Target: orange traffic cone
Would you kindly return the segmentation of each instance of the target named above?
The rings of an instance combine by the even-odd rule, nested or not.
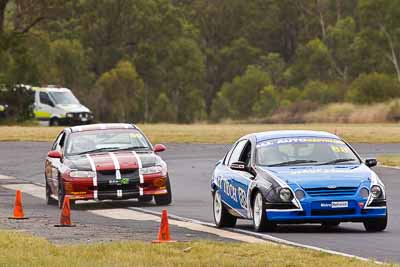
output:
[[[157,240],[154,240],[151,242],[156,243],[161,243],[176,242],[176,240],[171,240],[170,238],[170,234],[169,227],[167,210],[163,208],[161,221],[158,235]]]
[[[69,197],[65,197],[64,200],[61,214],[60,219],[60,224],[56,225],[53,226],[57,227],[73,227],[76,225],[72,225],[71,221],[70,212],[70,204]]]
[[[9,219],[19,220],[28,219],[27,217],[24,217],[24,213],[22,205],[22,194],[20,190],[17,190],[16,193],[15,204],[14,208],[13,217],[9,217]]]

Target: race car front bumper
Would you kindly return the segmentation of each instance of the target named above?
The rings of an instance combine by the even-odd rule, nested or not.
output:
[[[366,207],[366,199],[345,199],[338,199],[306,201],[301,202],[301,208],[297,209],[267,209],[265,215],[269,221],[277,223],[316,223],[333,221],[336,222],[362,222],[368,219],[381,218],[387,216],[387,212],[386,201],[382,202],[384,205],[372,207],[370,206]],[[335,202],[340,204],[343,206],[334,207]]]
[[[166,185],[167,177],[156,175],[144,175],[143,179],[143,183],[133,183],[121,185],[109,185],[99,184],[96,186],[93,185],[93,178],[64,178],[64,188],[66,196],[73,200],[119,200],[137,198],[144,196],[167,194],[168,192]]]

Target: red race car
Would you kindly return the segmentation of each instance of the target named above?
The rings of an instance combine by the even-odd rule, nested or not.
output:
[[[167,205],[171,203],[172,194],[166,164],[157,153],[166,150],[165,146],[160,144],[153,146],[139,128],[131,124],[96,124],[66,128],[59,134],[46,158],[45,169],[46,198],[49,205],[57,203],[61,209],[65,195],[69,197],[74,205],[74,200],[118,200],[135,198],[143,202],[150,202],[154,198],[157,205]]]

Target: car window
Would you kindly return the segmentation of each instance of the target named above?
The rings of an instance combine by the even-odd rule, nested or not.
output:
[[[65,133],[63,132],[61,132],[57,137],[55,142],[53,143],[52,150],[58,150],[60,151],[64,144],[65,137]]]
[[[242,155],[241,153],[240,161],[245,162],[246,165],[248,166],[250,162],[251,158],[251,142],[248,141],[245,146]]]
[[[65,149],[66,155],[80,154],[95,150],[104,151],[131,150],[151,150],[150,145],[145,137],[142,133],[135,129],[110,129],[108,130],[100,130],[81,132],[76,132],[69,135],[68,141]]]
[[[242,140],[238,142],[235,148],[234,148],[230,157],[228,165],[230,166],[233,162],[235,162],[239,161],[240,157],[242,153],[243,149],[247,142],[247,140]]]
[[[79,102],[73,94],[69,91],[55,91],[49,93],[54,100],[56,104],[65,104],[63,105],[72,104],[80,104]]]
[[[230,157],[233,151],[236,146],[235,144],[226,154],[224,158],[223,164],[226,165],[227,165]]]
[[[50,106],[54,106],[54,105],[50,98],[48,94],[44,92],[40,92],[39,96],[40,100],[40,103],[45,104]]]
[[[257,164],[262,165],[271,166],[286,162],[295,161],[299,161],[299,164],[303,163],[314,164],[323,164],[339,160],[339,163],[343,162],[343,164],[359,164],[360,162],[358,158],[348,146],[342,140],[327,138],[299,137],[301,138],[287,138],[268,140],[258,143],[256,147]]]

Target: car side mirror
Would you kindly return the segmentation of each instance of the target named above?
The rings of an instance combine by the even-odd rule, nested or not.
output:
[[[159,153],[157,152],[162,152],[166,150],[166,146],[162,144],[156,144],[154,147],[154,152]]]
[[[370,159],[365,159],[365,165],[369,167],[373,167],[377,165],[378,163],[377,159],[373,158],[368,158]]]
[[[62,157],[62,156],[61,152],[54,150],[50,151],[49,151],[47,155],[49,158],[56,158],[61,159]]]
[[[235,162],[231,163],[230,167],[232,170],[243,171],[247,171],[247,168],[245,163],[241,161],[237,161],[239,162]]]

